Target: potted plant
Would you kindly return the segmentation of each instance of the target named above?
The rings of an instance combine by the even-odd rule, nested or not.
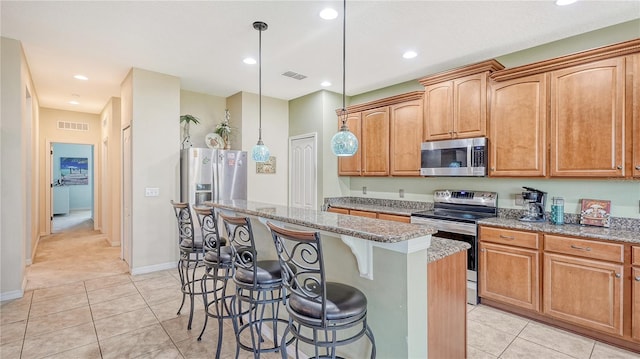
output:
[[[185,114],[187,115],[181,115],[180,118],[180,123],[184,123],[184,137],[182,143],[182,148],[191,147],[192,145],[190,141],[190,139],[189,128],[191,123],[198,124],[199,124],[199,120],[196,117],[189,114]]]
[[[229,123],[230,118],[230,114],[228,109],[225,109],[225,114],[223,122],[220,123],[216,125],[216,128],[214,132],[221,136],[221,137],[225,142],[225,149],[229,149],[230,147],[230,142],[229,137],[232,131],[231,127]]]

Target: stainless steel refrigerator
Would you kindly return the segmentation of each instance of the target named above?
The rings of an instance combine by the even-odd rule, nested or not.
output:
[[[181,202],[188,202],[191,206],[200,205],[204,202],[209,201],[234,199],[247,200],[247,151],[222,150],[203,148],[190,148],[181,150],[181,174],[180,178],[181,186]]]

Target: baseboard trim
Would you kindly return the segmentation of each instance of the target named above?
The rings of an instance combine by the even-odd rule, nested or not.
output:
[[[137,275],[144,274],[170,269],[177,268],[177,262],[167,262],[169,263],[165,263],[148,266],[140,267],[131,269],[131,274],[133,275]]]
[[[0,302],[2,301],[15,299],[22,298],[24,295],[24,291],[26,287],[27,281],[26,276],[24,279],[23,277],[22,288],[19,290],[11,291],[3,293],[0,293]]]

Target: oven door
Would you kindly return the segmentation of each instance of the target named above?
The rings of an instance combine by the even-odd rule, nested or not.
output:
[[[411,223],[429,225],[437,229],[439,231],[432,236],[436,237],[450,239],[468,243],[471,247],[467,252],[467,302],[474,305],[478,303],[477,288],[477,269],[478,265],[477,256],[477,227],[475,223],[470,223],[442,220],[412,216]]]

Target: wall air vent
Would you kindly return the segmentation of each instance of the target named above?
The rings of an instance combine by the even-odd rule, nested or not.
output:
[[[88,131],[88,124],[86,123],[80,123],[61,121],[57,121],[57,129],[62,130],[83,131]]]
[[[307,76],[291,71],[288,71],[284,73],[281,75],[293,78],[299,80],[305,79]]]

